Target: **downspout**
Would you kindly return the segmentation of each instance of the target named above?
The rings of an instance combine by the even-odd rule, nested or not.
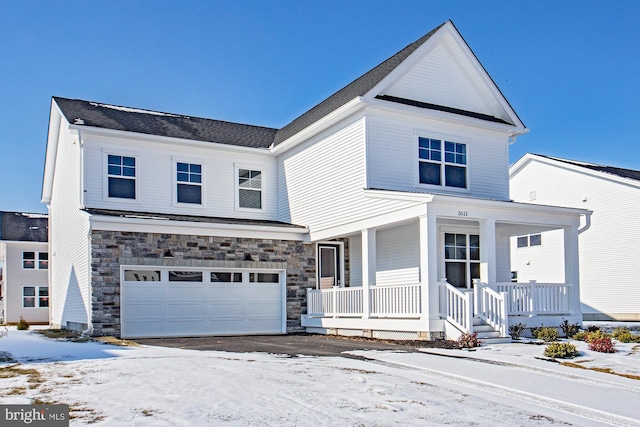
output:
[[[92,298],[92,285],[91,281],[92,276],[91,265],[91,239],[92,229],[91,218],[89,218],[86,240],[88,252],[87,268],[88,276],[88,287],[87,291],[89,310],[87,318],[87,329],[81,332],[81,337],[90,337],[93,333],[91,304]],[[84,185],[85,179],[84,156],[84,143],[81,129],[77,129],[78,134],[79,156],[79,209],[82,210],[85,206],[85,192]]]
[[[582,234],[583,232],[588,230],[590,228],[591,224],[591,218],[592,212],[587,213],[589,214],[585,214],[585,225],[581,228],[578,229],[578,235]]]

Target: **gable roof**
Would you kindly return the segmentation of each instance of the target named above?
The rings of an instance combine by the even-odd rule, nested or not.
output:
[[[16,212],[0,212],[0,240],[11,241],[48,242],[48,215],[44,214],[36,214]]]
[[[53,97],[54,100],[69,123],[73,125],[79,125],[176,138],[202,141],[255,148],[268,148],[272,143],[277,129],[181,115],[131,108],[67,98]]]
[[[532,155],[560,162],[604,173],[611,174],[624,178],[640,181],[640,171],[604,165],[576,161],[560,158],[537,154]]]

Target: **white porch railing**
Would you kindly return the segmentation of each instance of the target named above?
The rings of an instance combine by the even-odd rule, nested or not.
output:
[[[512,282],[504,283],[497,283],[496,287],[499,292],[507,292],[508,312],[509,315],[517,315],[534,316],[542,314],[570,314],[569,295],[571,288],[571,284],[562,284],[540,283],[532,281],[528,283],[516,283]]]
[[[412,285],[374,286],[370,288],[370,306],[371,304],[370,315],[373,317],[394,317],[409,318],[413,317],[418,318],[421,314],[421,285],[415,284]]]
[[[372,286],[369,292],[370,300],[369,316],[376,317],[419,318],[421,314],[421,287],[418,283],[411,285]],[[363,315],[363,287],[337,288],[330,289],[310,289],[307,293],[307,311],[309,316],[316,317],[357,317]]]
[[[475,315],[483,320],[497,331],[499,331],[503,337],[507,337],[508,327],[508,315],[507,310],[508,292],[497,292],[486,284],[474,279],[474,287]]]
[[[441,305],[444,317],[450,323],[463,332],[473,333],[473,292],[470,290],[457,288],[445,281],[441,285]]]
[[[362,293],[362,288],[336,288],[329,289],[309,289],[307,293],[307,307],[308,315],[313,316],[355,317],[362,316],[363,312]]]

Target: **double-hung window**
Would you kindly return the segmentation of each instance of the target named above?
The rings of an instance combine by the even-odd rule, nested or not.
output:
[[[136,158],[127,156],[114,155],[108,154],[107,159],[108,198],[136,199]]]
[[[176,199],[178,203],[202,204],[202,165],[198,164],[182,162],[176,162],[176,180],[177,184],[176,193]]]
[[[33,269],[48,270],[48,252],[23,251],[22,256],[22,261],[23,269]]]
[[[260,170],[238,169],[238,208],[262,209],[262,173]]]
[[[47,286],[23,286],[23,308],[42,308],[49,307],[49,291]]]
[[[418,137],[419,175],[419,183],[424,184],[460,188],[467,188],[467,151],[466,144],[437,139],[422,137]]]

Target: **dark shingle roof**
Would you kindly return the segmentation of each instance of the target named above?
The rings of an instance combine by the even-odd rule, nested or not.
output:
[[[443,26],[445,22],[402,50],[369,71],[348,85],[338,91],[306,112],[278,131],[274,140],[275,146],[304,129],[347,103],[357,97],[363,96],[397,67],[432,36],[435,32]]]
[[[575,161],[538,154],[534,154],[537,156],[557,161],[564,163],[586,168],[592,170],[605,173],[616,175],[620,177],[632,179],[640,181],[640,171],[609,166],[589,163]]]
[[[143,110],[72,99],[53,97],[56,103],[69,123],[73,124],[154,135],[257,148],[268,148],[272,143],[278,129],[180,115]]]
[[[13,241],[48,242],[48,216],[45,214],[35,214],[16,212],[0,212],[0,240]]]
[[[216,224],[227,224],[250,225],[270,227],[287,227],[295,229],[303,230],[305,227],[279,221],[235,218],[201,216],[189,215],[181,215],[162,213],[156,213],[102,209],[87,208],[83,210],[92,215],[98,215],[136,219],[163,220],[179,221]]]

